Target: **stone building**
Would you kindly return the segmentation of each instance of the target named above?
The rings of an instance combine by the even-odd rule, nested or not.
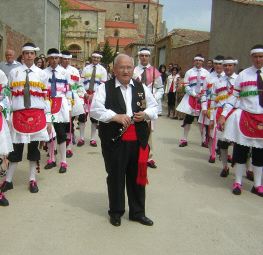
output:
[[[209,54],[212,57],[218,54],[221,54],[225,56],[233,56],[239,60],[239,68],[245,68],[250,65],[249,52],[251,47],[256,44],[262,44],[263,40],[262,30],[263,26],[263,2],[254,0],[213,0],[212,10],[211,33],[210,49]]]
[[[145,36],[146,27],[147,21],[146,23],[147,12],[148,0],[80,0],[81,2],[107,10],[106,13],[106,21],[122,21],[137,24],[138,28],[138,34]],[[149,19],[149,25],[148,27],[149,35],[154,35],[155,31],[156,24],[156,20],[158,20],[157,29],[157,34],[160,34],[162,29],[162,21],[163,5],[157,3],[157,1],[150,0]],[[156,8],[159,8],[157,13]]]
[[[51,47],[59,47],[60,37],[60,15],[59,0],[28,0],[24,1],[12,0],[0,0],[0,13],[1,21],[9,27],[9,29],[13,30],[22,35],[26,38],[29,38],[37,44],[40,48],[42,53],[46,53],[47,49]],[[7,43],[10,47],[10,43],[16,43],[11,41]],[[18,38],[18,42],[22,41]]]
[[[65,44],[69,51],[72,53],[75,64],[82,64],[84,60],[88,58],[91,54],[98,46],[102,42],[104,42],[105,30],[105,10],[85,4],[76,0],[67,0],[69,9],[71,9],[65,14],[65,18],[70,17],[73,22],[74,20],[75,26],[71,27],[65,31]]]
[[[70,12],[68,12],[66,17],[70,17],[77,22],[76,26],[67,30],[66,35],[66,45],[72,53],[75,52],[74,57],[76,62],[82,62],[90,56],[91,52],[99,46],[102,48],[107,40],[114,52],[117,45],[119,46],[119,52],[123,52],[125,47],[129,44],[141,39],[145,37],[146,31],[146,21],[148,4],[148,0],[67,0],[70,6]],[[165,25],[162,21],[162,10],[163,6],[159,4],[156,1],[150,0],[148,31],[149,38],[153,37],[157,31],[158,36],[163,33]]]

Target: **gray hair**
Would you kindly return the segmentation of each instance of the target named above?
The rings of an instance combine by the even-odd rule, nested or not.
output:
[[[121,58],[127,58],[127,57],[131,60],[133,67],[134,65],[134,59],[128,55],[123,53],[121,53],[117,55],[114,60],[113,64],[116,65]]]

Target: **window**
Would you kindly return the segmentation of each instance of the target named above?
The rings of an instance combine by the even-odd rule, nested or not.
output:
[[[130,4],[127,4],[127,8],[130,8]]]
[[[145,5],[143,5],[143,9],[146,9],[148,7]]]
[[[120,33],[119,30],[116,29],[114,32],[114,37],[119,37]]]
[[[85,21],[85,25],[87,26],[91,23],[89,21]]]
[[[118,14],[115,14],[114,19],[114,21],[120,21],[121,19],[120,14],[116,13]]]

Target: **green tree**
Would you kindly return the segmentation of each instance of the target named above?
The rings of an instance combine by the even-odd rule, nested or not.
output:
[[[73,15],[68,16],[70,17],[65,17],[65,14],[69,11],[71,6],[69,4],[67,1],[68,0],[58,0],[60,1],[61,17],[61,37],[60,48],[61,50],[65,50],[66,49],[65,40],[66,30],[71,27],[74,27],[77,23],[76,21],[72,20]]]
[[[102,53],[103,55],[103,57],[101,61],[103,64],[108,65],[111,63],[112,63],[113,59],[114,59],[114,55],[110,46],[109,47],[109,42],[107,39],[104,45]]]

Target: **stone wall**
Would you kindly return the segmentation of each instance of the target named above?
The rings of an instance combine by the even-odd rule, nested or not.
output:
[[[2,21],[10,27],[16,31],[30,38],[34,41],[36,45],[40,47],[41,51],[45,53],[48,48],[55,47],[59,47],[60,28],[59,15],[59,0],[28,0],[24,1],[10,0],[4,0],[0,2],[0,16]]]
[[[228,0],[213,0],[211,30],[211,38],[209,55],[213,57],[218,54],[221,54],[225,56],[232,56],[239,60],[239,68],[245,68],[250,65],[250,61],[249,54],[250,48],[256,44],[262,44],[263,38],[262,34],[263,20],[263,5],[247,4],[235,2]]]

